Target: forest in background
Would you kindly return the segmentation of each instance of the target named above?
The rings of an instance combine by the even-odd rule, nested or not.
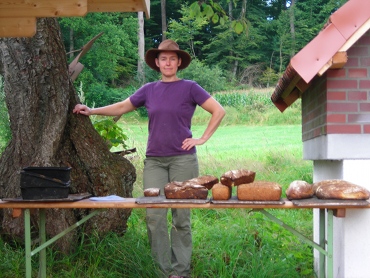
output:
[[[180,46],[191,54],[193,61],[188,68],[180,72],[180,77],[194,80],[211,93],[224,90],[233,89],[274,87],[292,57],[320,32],[331,14],[346,2],[345,0],[293,0],[289,1],[281,0],[228,0],[195,2],[203,14],[194,13],[194,3],[181,0],[151,0],[149,19],[144,18],[144,50],[158,47],[163,37],[175,40]],[[145,82],[157,80],[159,75],[145,66],[144,78],[138,76],[138,36],[139,22],[137,13],[91,13],[84,17],[66,18],[59,18],[66,51],[71,62],[86,43],[103,31],[103,35],[95,41],[94,45],[80,61],[85,67],[75,82],[76,89],[84,94],[85,102],[90,105],[101,106],[121,100],[130,95]]]

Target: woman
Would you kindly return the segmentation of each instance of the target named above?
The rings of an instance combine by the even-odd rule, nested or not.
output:
[[[177,77],[177,71],[185,68],[191,63],[191,57],[187,52],[180,50],[178,44],[171,40],[164,40],[157,49],[151,49],[146,52],[145,60],[149,67],[161,73],[161,80],[146,84],[126,100],[107,106],[93,109],[81,104],[76,105],[72,112],[88,116],[93,115],[119,116],[143,106],[147,108],[149,120],[149,132],[143,176],[144,189],[153,187],[162,189],[160,194],[164,194],[164,186],[171,181],[183,181],[199,176],[199,169],[195,146],[204,144],[215,132],[224,116],[225,112],[221,105],[194,81],[184,80]],[[172,230],[168,236],[167,209],[152,209],[148,208],[146,212],[147,231],[153,257],[159,265],[164,277],[186,277],[190,275],[190,267],[192,248],[191,226],[190,219],[190,209],[172,209]],[[191,120],[197,105],[209,112],[211,116],[203,135],[199,138],[193,138],[191,131]]]

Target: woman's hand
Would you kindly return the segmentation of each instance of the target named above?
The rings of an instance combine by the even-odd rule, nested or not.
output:
[[[87,116],[89,116],[93,113],[91,113],[91,109],[88,106],[81,104],[77,104],[73,110],[73,113],[80,114]]]
[[[182,145],[182,149],[186,150],[190,150],[192,148],[197,145],[203,145],[207,140],[200,138],[188,138],[184,140]]]

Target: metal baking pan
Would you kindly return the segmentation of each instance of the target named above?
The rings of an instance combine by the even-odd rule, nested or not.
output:
[[[201,204],[208,203],[209,201],[209,199],[168,199],[163,195],[159,195],[161,196],[153,197],[142,197],[136,198],[136,200],[135,202],[139,204],[166,204],[170,203],[174,204],[178,203],[193,204]]]
[[[77,194],[70,194],[66,197],[68,198],[50,199],[30,199],[28,200],[21,197],[13,198],[3,198],[2,201],[7,202],[70,202],[77,201],[88,198],[93,195],[89,193],[79,193]]]
[[[238,200],[237,196],[232,196],[230,199],[226,200],[215,200],[211,199],[211,203],[216,204],[221,204],[223,205],[228,204],[239,205],[237,204],[243,205],[247,204],[254,205],[281,205],[285,204],[285,202],[284,200],[272,201],[250,201]]]
[[[357,206],[361,207],[362,206],[366,206],[370,204],[367,200],[352,200],[332,199],[319,199],[315,196],[311,198],[303,199],[291,200],[292,203],[297,206],[311,206],[315,207],[320,206],[331,207],[331,206],[335,207],[340,206],[351,207],[351,206],[355,207]]]

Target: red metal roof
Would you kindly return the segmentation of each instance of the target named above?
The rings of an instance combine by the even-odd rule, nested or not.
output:
[[[273,102],[281,112],[291,105],[308,87],[311,80],[318,74],[322,75],[330,66],[330,62],[334,55],[342,49],[345,51],[357,41],[363,33],[370,29],[370,0],[348,0],[343,6],[330,16],[328,23],[313,40],[312,40],[290,60],[290,63],[280,79],[271,97]],[[299,83],[299,79],[303,79],[305,86],[295,86]],[[290,96],[295,95],[295,97]]]

